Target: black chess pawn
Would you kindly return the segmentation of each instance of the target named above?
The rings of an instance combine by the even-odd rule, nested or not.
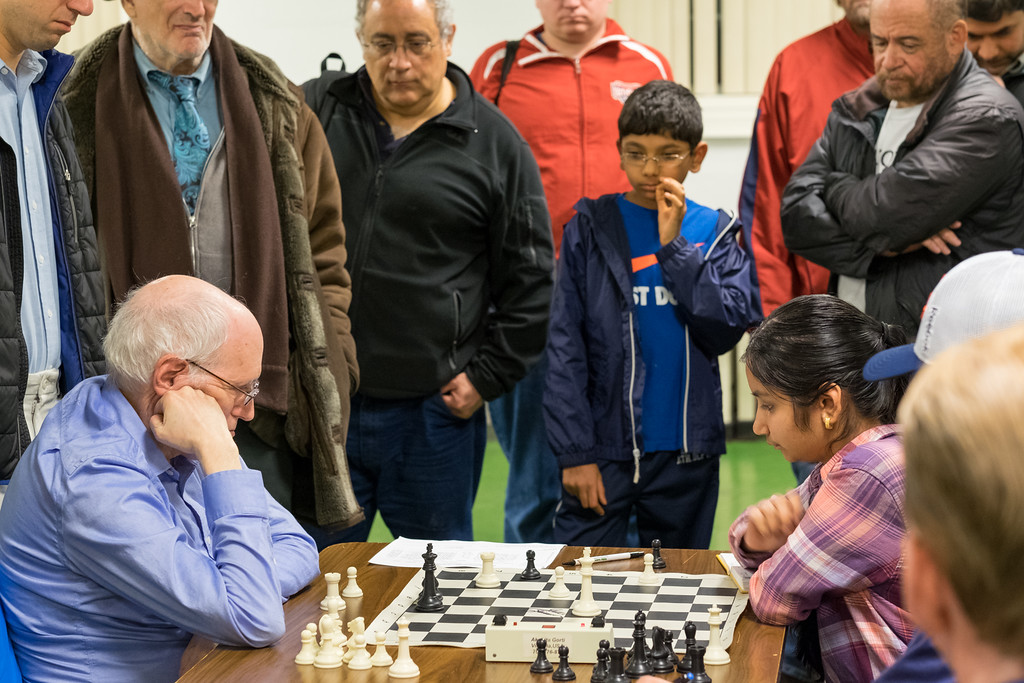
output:
[[[498,626],[507,626],[507,615],[501,614],[496,614],[492,620],[492,624]]]
[[[609,648],[605,645],[608,641],[601,641],[601,645],[597,651],[597,661],[593,669],[590,683],[606,683],[606,679],[609,671],[609,658],[610,660]]]
[[[676,667],[679,663],[679,658],[675,651],[675,632],[670,630],[665,630],[665,642],[668,653],[668,660],[673,667]]]
[[[432,544],[428,543],[426,547],[426,551],[422,556],[424,560],[423,570],[424,574],[421,592],[414,604],[413,609],[418,612],[436,612],[444,609],[442,596],[439,590],[438,582],[435,575],[436,569],[434,562],[437,556],[433,551]]]
[[[684,655],[677,665],[677,672],[682,673],[690,673],[692,668],[690,648],[697,644],[695,639],[697,627],[693,622],[688,620],[684,625],[684,632],[685,636],[684,647]]]
[[[646,617],[642,611],[638,611],[635,616],[633,638],[634,644],[629,656],[629,661],[624,673],[630,678],[635,679],[651,673],[651,668],[648,662],[648,652],[646,644]]]
[[[611,648],[609,651],[609,668],[608,673],[605,679],[605,683],[630,683],[630,679],[624,672],[623,660],[625,653],[624,648]]]
[[[667,568],[667,562],[662,558],[661,553],[662,545],[660,539],[654,539],[652,542],[653,569],[658,570]]]
[[[541,574],[535,565],[535,551],[531,550],[526,550],[527,565],[519,577],[521,580],[532,581],[541,579]]]
[[[547,658],[546,650],[547,646],[547,640],[542,638],[536,641],[537,652],[537,656],[530,668],[530,672],[536,674],[544,674],[553,672],[553,666]]]
[[[565,644],[558,647],[559,661],[559,665],[552,675],[552,681],[571,681],[576,680],[576,675],[570,667],[568,661],[569,649]]]
[[[651,672],[655,674],[661,674],[672,673],[675,669],[674,664],[669,661],[669,647],[666,647],[666,640],[667,632],[662,628],[658,626],[654,626],[652,630],[653,635],[652,640],[652,645],[648,658]]]
[[[692,665],[690,674],[686,680],[695,683],[712,683],[712,680],[706,672],[704,664],[705,647],[701,645],[695,645],[689,649],[689,653]]]

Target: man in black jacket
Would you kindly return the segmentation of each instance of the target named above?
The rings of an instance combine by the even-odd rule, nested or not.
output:
[[[0,0],[0,194],[4,206],[0,221],[0,482],[5,484],[48,411],[55,405],[59,396],[87,377],[104,372],[101,341],[105,325],[105,306],[89,202],[72,139],[70,123],[58,90],[74,59],[51,49],[71,28],[78,16],[92,14],[92,0]]]
[[[365,66],[328,84],[323,79],[307,84],[307,99],[324,125],[342,187],[344,223],[348,229],[353,296],[350,314],[362,379],[353,403],[347,444],[353,485],[368,520],[335,540],[365,540],[377,509],[393,534],[417,538],[472,538],[471,509],[480,473],[486,437],[483,403],[509,390],[537,360],[544,348],[552,279],[552,246],[548,214],[538,169],[526,142],[492,104],[476,93],[465,73],[448,62],[454,31],[450,0],[358,0],[357,33],[364,48]]]
[[[835,101],[823,134],[787,186],[781,211],[786,247],[831,270],[833,291],[880,320],[901,325],[915,335],[926,298],[945,271],[974,254],[1024,245],[1024,209],[1021,104],[986,73],[964,47],[967,31],[962,0],[873,0],[870,17],[876,76]]]
[[[1009,91],[1024,105],[1024,0],[968,0],[967,15],[968,38],[967,45],[980,66],[1001,79]]]

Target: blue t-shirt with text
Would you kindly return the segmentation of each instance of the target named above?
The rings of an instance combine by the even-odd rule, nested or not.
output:
[[[674,296],[665,285],[656,254],[662,248],[658,230],[657,210],[644,208],[618,195],[617,204],[625,225],[630,249],[633,284],[633,296],[642,357],[645,367],[645,382],[642,400],[642,428],[645,452],[681,450],[683,442],[683,417],[687,378],[688,332]],[[719,213],[686,199],[687,209],[681,231],[682,237],[704,252],[712,245]]]

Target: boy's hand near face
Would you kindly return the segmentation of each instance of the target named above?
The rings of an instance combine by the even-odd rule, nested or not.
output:
[[[604,510],[602,506],[607,504],[603,482],[598,466],[592,463],[562,469],[563,487],[572,495],[577,497],[583,507],[593,510],[599,515],[604,516]]]
[[[680,234],[681,226],[686,211],[685,198],[685,191],[682,184],[676,179],[669,177],[662,177],[655,193],[656,197],[658,213],[658,227],[661,246],[665,246]]]
[[[761,501],[748,509],[748,528],[742,540],[742,544],[748,551],[773,553],[785,543],[804,515],[805,511],[798,492],[794,490],[784,495],[775,495]]]

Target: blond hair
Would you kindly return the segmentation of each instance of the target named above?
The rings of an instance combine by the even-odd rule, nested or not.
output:
[[[941,354],[914,379],[899,410],[899,421],[905,425],[906,480],[906,504],[908,521],[950,583],[960,604],[981,637],[1006,656],[1017,657],[1024,651],[1024,591],[1018,589],[1024,555],[1024,325],[1019,325],[954,347]]]

